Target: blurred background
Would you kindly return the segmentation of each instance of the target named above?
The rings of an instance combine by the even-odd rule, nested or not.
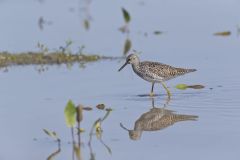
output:
[[[90,106],[93,111],[83,111],[83,121],[81,126],[86,131],[82,133],[81,157],[76,156],[75,159],[177,159],[193,159],[197,160],[228,159],[237,160],[239,156],[240,123],[240,81],[239,63],[240,43],[240,0],[184,0],[180,1],[172,0],[100,0],[0,0],[0,52],[6,51],[12,54],[19,54],[27,52],[37,52],[41,50],[38,44],[43,44],[51,53],[70,43],[71,53],[82,53],[121,58],[116,60],[105,60],[93,63],[87,63],[84,67],[74,64],[70,67],[52,66],[45,72],[35,72],[39,65],[21,66],[13,66],[0,72],[0,125],[1,129],[0,138],[0,160],[15,159],[74,159],[74,148],[71,141],[71,132],[66,126],[64,120],[64,108],[70,98],[76,105],[82,104],[86,107]],[[145,95],[150,91],[150,84],[137,77],[129,66],[120,72],[116,72],[124,62],[125,56],[134,51],[138,53],[141,60],[157,61],[178,67],[189,68],[195,68],[199,71],[166,82],[173,94],[168,106],[164,109],[166,95],[164,89],[159,85],[155,85],[155,92],[160,94],[154,98],[155,107],[161,108],[153,111],[152,99]],[[165,128],[160,127],[153,129],[133,126],[149,123],[139,118],[143,115],[154,118],[170,113],[165,109],[172,110],[176,114],[193,116],[194,119],[172,122]],[[104,103],[107,107],[112,109],[111,113],[102,124],[102,139],[93,134],[92,146],[88,144],[92,125],[99,118],[109,112],[100,110],[95,107],[98,103]],[[43,128],[56,132],[61,140],[61,151],[54,140],[43,132]],[[193,89],[179,90],[174,86],[182,83],[190,85],[199,84],[206,88],[198,90]],[[130,130],[138,130],[137,140],[133,140]],[[161,119],[156,123],[161,124]]]

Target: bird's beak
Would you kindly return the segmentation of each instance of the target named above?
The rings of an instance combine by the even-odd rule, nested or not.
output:
[[[124,64],[118,71],[121,71],[128,63],[128,62],[127,60]]]
[[[120,127],[127,131],[132,131],[130,130],[125,127],[124,127],[122,123],[120,123]]]

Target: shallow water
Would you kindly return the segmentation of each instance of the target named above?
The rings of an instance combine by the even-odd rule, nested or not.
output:
[[[40,41],[52,48],[56,48],[64,44],[65,39],[72,39],[74,43],[73,50],[81,45],[85,45],[88,52],[121,57],[124,41],[127,37],[117,30],[123,23],[120,7],[125,6],[133,16],[130,26],[130,36],[135,50],[142,51],[141,59],[158,61],[176,66],[191,68],[195,68],[199,71],[172,80],[167,83],[173,95],[169,103],[165,109],[175,111],[174,114],[194,115],[198,117],[196,121],[184,121],[178,122],[164,129],[156,131],[143,131],[140,139],[134,141],[130,139],[127,131],[120,127],[121,122],[127,129],[133,129],[136,121],[145,113],[149,112],[152,107],[152,99],[146,96],[141,96],[149,93],[151,85],[137,77],[129,65],[120,72],[116,72],[124,61],[103,61],[87,64],[83,70],[76,64],[70,70],[63,66],[52,66],[47,72],[38,73],[34,66],[20,67],[11,67],[7,73],[1,72],[0,77],[1,81],[0,122],[1,129],[0,138],[1,144],[0,159],[46,159],[52,153],[57,150],[57,143],[45,135],[41,129],[45,128],[56,131],[61,139],[61,151],[54,159],[72,159],[71,131],[65,126],[63,110],[68,100],[72,99],[75,103],[94,107],[101,102],[112,108],[112,112],[102,125],[104,143],[111,148],[112,155],[95,136],[92,142],[92,149],[96,159],[200,159],[238,159],[240,132],[239,126],[240,118],[240,85],[239,60],[240,40],[237,36],[236,26],[240,21],[239,2],[234,0],[193,2],[189,0],[179,2],[163,1],[137,1],[115,2],[111,1],[99,2],[92,1],[91,8],[92,19],[90,30],[86,31],[82,28],[81,19],[77,10],[78,1],[67,2],[66,0],[58,1],[46,1],[42,3],[28,0],[21,2],[2,0],[0,4],[0,19],[4,19],[0,32],[1,50],[7,50],[15,52],[35,50],[36,43]],[[87,131],[81,134],[83,144],[81,150],[82,159],[90,159],[90,150],[88,146],[89,132],[94,121],[103,116],[105,112],[94,108],[93,111],[84,111],[84,119],[81,127]],[[162,86],[156,84],[155,91],[159,95],[154,98],[155,107],[162,108],[166,102],[166,94]],[[201,90],[188,89],[183,91],[174,88],[178,83],[195,84],[201,84],[207,86]],[[48,20],[53,21],[52,25],[46,26],[42,32],[38,29],[37,20],[41,15]],[[233,33],[227,37],[212,36],[214,32],[229,30]],[[156,30],[161,30],[167,32],[157,36],[150,33]],[[74,12],[68,11],[71,7],[75,8]],[[147,37],[143,36],[144,31],[148,33]],[[7,12],[13,8],[15,12]]]

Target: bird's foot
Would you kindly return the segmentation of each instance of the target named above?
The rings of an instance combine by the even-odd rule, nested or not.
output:
[[[150,92],[150,95],[148,96],[153,97],[155,96],[153,92]]]
[[[168,89],[167,92],[168,98],[171,98],[172,95]]]

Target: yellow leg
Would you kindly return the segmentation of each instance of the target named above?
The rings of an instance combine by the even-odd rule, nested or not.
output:
[[[161,82],[161,83],[166,91],[167,91],[168,97],[169,99],[171,96],[171,94],[167,87],[164,83],[165,82]]]
[[[154,95],[153,88],[154,90],[154,83],[153,81],[152,86],[150,94],[150,97],[153,97]]]

